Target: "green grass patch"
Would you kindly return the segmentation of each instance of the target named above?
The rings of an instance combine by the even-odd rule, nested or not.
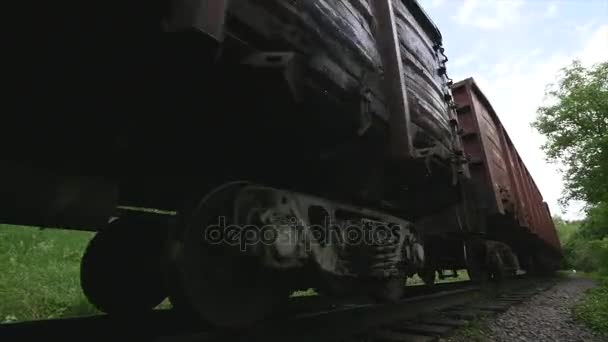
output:
[[[468,326],[458,329],[454,335],[449,340],[465,341],[478,342],[485,342],[490,340],[490,336],[489,329],[485,320],[476,320],[471,322]]]
[[[604,336],[608,337],[608,278],[605,277],[600,279],[598,286],[588,291],[587,292],[581,302],[574,307],[573,311],[575,318],[581,321],[595,331]]]
[[[295,291],[289,296],[291,297],[301,297],[316,296],[318,295],[317,291],[313,288],[310,288],[306,290],[301,290]]]
[[[435,284],[459,282],[471,280],[466,270],[457,270],[457,277],[447,277],[441,280],[436,273]],[[416,274],[415,274],[407,279],[407,285],[410,286],[424,285],[423,280]]]
[[[93,314],[98,312],[86,299],[80,288],[79,277],[80,260],[87,244],[94,234],[90,232],[72,231],[52,229],[42,230],[37,228],[6,225],[0,225],[0,322],[55,318]]]

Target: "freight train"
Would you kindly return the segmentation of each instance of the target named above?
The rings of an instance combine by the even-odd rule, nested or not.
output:
[[[82,259],[81,280],[84,293],[99,309],[118,316],[148,311],[168,296],[176,309],[222,326],[244,326],[270,315],[296,288],[312,287],[333,297],[366,294],[383,301],[402,298],[407,278],[417,274],[429,285],[445,270],[467,269],[473,280],[500,279],[521,272],[551,272],[560,261],[560,245],[546,204],[491,105],[472,78],[453,85],[448,76],[441,33],[415,0],[200,0],[116,1],[85,2],[25,2],[12,16],[18,20],[18,33],[6,42],[5,91],[7,109],[3,115],[0,223],[97,231]]]

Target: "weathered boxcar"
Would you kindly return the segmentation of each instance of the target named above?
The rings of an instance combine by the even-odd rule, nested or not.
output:
[[[12,106],[2,120],[3,167],[1,173],[0,219],[37,225],[97,229],[116,205],[180,210],[188,199],[192,199],[226,180],[247,179],[336,198],[376,204],[387,198],[394,209],[410,216],[425,216],[454,199],[452,194],[439,202],[434,194],[451,185],[451,166],[457,143],[454,112],[451,108],[441,34],[416,1],[321,0],[315,1],[249,0],[240,1],[169,0],[165,1],[96,1],[85,4],[24,3],[19,15],[19,37],[7,43],[7,57],[11,59],[4,80]]]
[[[468,165],[477,196],[477,203],[482,213],[481,229],[486,232],[489,238],[506,242],[510,245],[521,259],[522,266],[529,270],[533,269],[531,263],[536,262],[538,267],[547,269],[554,268],[561,252],[560,244],[549,209],[529,172],[518,153],[511,139],[489,101],[472,77],[454,84],[452,90],[456,105],[464,150],[470,159]]]
[[[383,299],[398,298],[406,278],[425,266],[421,232],[412,223],[453,207],[459,201],[460,179],[466,175],[448,83],[441,34],[415,0],[327,0],[305,1],[263,0],[203,0],[115,1],[76,3],[25,2],[14,16],[19,18],[19,38],[8,41],[5,49],[11,62],[3,81],[9,83],[14,106],[2,118],[2,165],[0,177],[0,222],[43,226],[99,230],[83,258],[83,288],[89,299],[106,312],[122,312],[151,307],[165,293],[158,274],[165,274],[173,301],[219,324],[240,325],[262,317],[276,301],[286,297],[292,287],[311,283],[333,294],[358,289]],[[354,234],[385,227],[379,241],[346,245],[344,241],[330,244],[319,236],[335,226],[358,227]],[[157,228],[170,221],[161,215],[132,214],[132,207],[156,208],[178,213],[179,217],[164,236]],[[268,233],[299,238],[261,244],[262,231],[251,231],[250,227],[275,227]],[[211,244],[217,237],[212,227],[236,234],[241,248],[226,242]],[[120,219],[107,224],[120,205]],[[285,279],[285,274],[308,275]]]
[[[81,281],[87,298],[104,311],[123,314],[149,309],[169,294],[175,305],[220,325],[245,325],[263,317],[294,288],[313,286],[333,295],[359,291],[385,300],[400,298],[407,277],[417,273],[432,283],[437,269],[468,267],[472,258],[469,240],[491,226],[489,237],[507,243],[514,235],[510,229],[497,229],[510,201],[484,199],[488,215],[476,215],[476,195],[498,191],[485,189],[480,178],[472,177],[478,186],[472,188],[443,54],[442,35],[415,0],[190,0],[128,1],[108,0],[83,3],[22,2],[14,17],[19,19],[19,36],[6,42],[5,78],[10,102],[2,119],[0,185],[0,222],[99,231],[84,254]],[[535,206],[541,199],[529,177],[515,176],[525,198],[526,221],[534,232],[542,232],[543,213]],[[497,174],[490,168],[495,181],[509,182],[509,173]],[[142,212],[141,208],[163,209],[162,214]],[[522,228],[518,246],[524,246],[526,229]],[[489,151],[487,145],[477,145],[478,151]]]

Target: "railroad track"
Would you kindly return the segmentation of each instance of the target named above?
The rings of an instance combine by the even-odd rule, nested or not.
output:
[[[480,287],[467,284],[441,285],[438,292],[410,297],[395,303],[378,305],[362,300],[346,303],[336,303],[319,298],[310,300],[294,299],[290,309],[249,329],[235,330],[222,330],[184,319],[170,310],[156,311],[148,315],[120,318],[97,316],[2,324],[0,328],[0,340],[8,341],[58,340],[63,341],[156,341],[160,342],[181,341],[279,341],[341,341],[348,339],[371,341],[431,341],[450,332],[458,327],[466,325],[469,320],[503,311],[548,286],[526,280],[512,283],[497,290],[497,294],[489,297]]]
[[[502,288],[498,288],[466,303],[447,307],[440,310],[420,314],[412,319],[408,319],[385,325],[380,328],[353,337],[352,341],[379,342],[427,342],[436,341],[441,337],[450,336],[456,329],[468,326],[471,322],[483,318],[487,318],[506,311],[512,306],[525,302],[531,297],[552,287],[556,282],[552,279],[540,279],[515,282],[509,282]]]

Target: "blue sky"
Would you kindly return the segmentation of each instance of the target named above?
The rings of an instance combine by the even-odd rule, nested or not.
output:
[[[608,0],[418,0],[442,32],[444,44],[449,59],[447,72],[455,81],[472,76],[492,103],[553,213],[570,219],[582,217],[582,203],[572,203],[564,209],[557,204],[563,188],[557,165],[547,163],[540,148],[544,139],[529,126],[536,116],[536,108],[546,101],[544,94],[547,85],[555,81],[560,68],[566,66],[574,59],[579,59],[586,65],[608,60]]]

